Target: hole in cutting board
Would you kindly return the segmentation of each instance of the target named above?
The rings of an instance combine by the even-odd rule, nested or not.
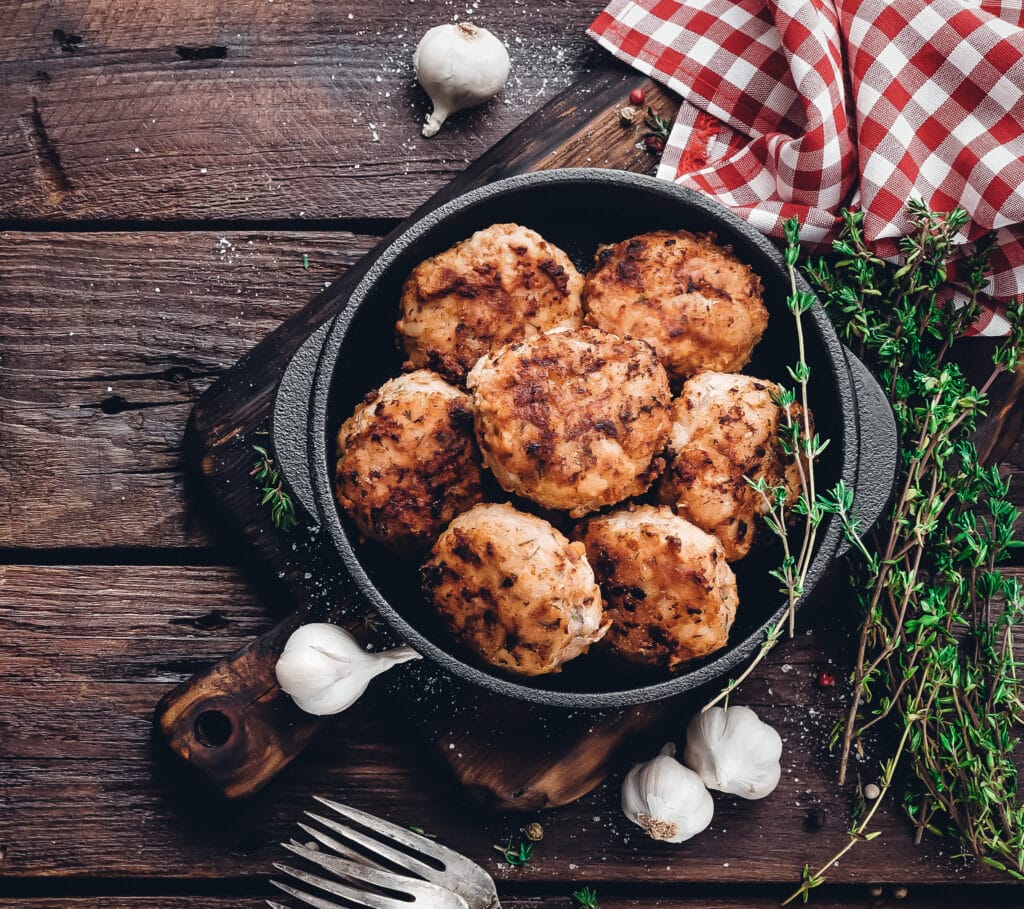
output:
[[[229,739],[233,731],[233,725],[231,720],[223,711],[210,709],[204,712],[197,717],[194,724],[194,731],[196,739],[204,746],[208,748],[215,748],[223,746]]]

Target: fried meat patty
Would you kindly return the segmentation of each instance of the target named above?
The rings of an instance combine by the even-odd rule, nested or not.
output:
[[[714,234],[664,230],[647,233],[597,250],[594,269],[587,275],[583,295],[587,323],[620,336],[645,339],[653,345],[673,379],[683,379],[703,369],[734,372],[746,365],[767,326],[768,314],[762,300],[762,285],[758,276],[735,256],[731,247],[718,244]]]
[[[669,507],[643,506],[623,509],[589,519],[577,531],[602,590],[607,616],[612,623],[604,642],[614,653],[632,662],[675,670],[688,661],[706,656],[725,646],[738,604],[737,583],[719,540],[673,513]]]
[[[480,504],[456,518],[438,539],[422,571],[423,590],[455,637],[473,650],[484,662],[516,675],[533,676],[559,671],[562,664],[586,652],[607,631],[601,596],[581,543],[572,543],[544,520],[504,504]]]
[[[470,397],[431,371],[419,370],[394,378],[367,396],[337,433],[335,489],[338,502],[364,536],[403,553],[414,553],[428,548],[453,517],[483,500],[483,465],[473,432]]]
[[[419,264],[406,281],[401,296],[401,315],[396,327],[408,358],[407,368],[429,368],[460,384],[479,357],[502,344],[559,327],[578,328],[582,323],[581,294],[583,279],[565,254],[534,231],[515,224],[497,224],[477,232],[450,249]]]
[[[770,487],[786,485],[791,505],[799,491],[799,472],[793,459],[783,454],[778,440],[782,411],[773,398],[780,391],[776,383],[748,376],[704,371],[687,380],[673,406],[673,426],[668,450],[669,464],[658,486],[658,501],[672,505],[678,514],[720,539],[729,562],[737,560],[748,554],[754,540],[756,519],[768,511],[764,499],[746,480],[765,480]],[[794,419],[799,419],[800,407],[793,407]]]
[[[666,443],[670,422],[670,393],[667,375],[652,347],[642,340],[624,340],[591,327],[576,330],[556,331],[507,345],[480,359],[466,381],[473,396],[476,431],[485,462],[505,490],[522,496],[547,508],[568,510],[574,518],[646,491],[665,464],[660,455]]]

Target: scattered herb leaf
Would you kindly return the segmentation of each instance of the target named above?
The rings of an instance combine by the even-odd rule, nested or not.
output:
[[[667,140],[671,128],[671,124],[667,119],[663,118],[656,113],[653,108],[648,107],[644,122],[648,129],[650,134],[660,138],[663,140]]]
[[[580,909],[600,909],[597,899],[597,891],[593,888],[585,887],[572,892],[572,896]]]
[[[500,853],[508,864],[513,867],[523,867],[531,860],[533,853],[533,844],[526,841],[520,841],[517,845],[513,846],[513,839],[511,836],[506,846],[495,845],[493,848]]]
[[[270,506],[271,518],[274,525],[280,529],[287,531],[295,527],[297,523],[292,498],[284,489],[282,481],[272,459],[264,446],[252,445],[258,457],[254,467],[250,473],[261,488],[262,496],[259,504]]]

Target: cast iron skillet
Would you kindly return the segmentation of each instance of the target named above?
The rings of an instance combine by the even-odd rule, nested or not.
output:
[[[290,364],[275,401],[272,436],[279,467],[300,504],[327,531],[345,569],[397,636],[457,677],[519,700],[576,708],[622,707],[664,698],[707,684],[733,671],[761,644],[767,627],[785,614],[785,602],[768,572],[780,559],[774,547],[754,553],[735,565],[740,591],[740,605],[728,647],[677,675],[634,675],[592,653],[567,664],[560,674],[514,680],[480,664],[452,641],[419,592],[417,567],[363,542],[336,506],[332,488],[335,432],[364,394],[398,372],[403,358],[396,346],[394,328],[402,283],[415,265],[494,222],[516,222],[531,227],[567,252],[581,271],[589,269],[597,246],[658,228],[712,230],[761,276],[770,317],[768,329],[745,373],[790,384],[784,368],[796,360],[795,330],[785,303],[789,282],[782,256],[768,240],[712,200],[667,182],[622,171],[566,169],[520,175],[474,190],[429,213],[381,251],[339,315],[309,339]],[[806,357],[812,372],[811,406],[819,433],[831,443],[817,466],[818,488],[829,489],[840,477],[855,490],[861,525],[866,529],[879,517],[891,493],[896,471],[897,437],[892,412],[880,388],[863,365],[843,347],[819,303],[805,317]],[[802,602],[809,597],[831,563],[845,548],[839,523],[829,519],[823,524]]]

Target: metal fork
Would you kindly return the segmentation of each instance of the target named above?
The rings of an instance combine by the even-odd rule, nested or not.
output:
[[[348,882],[342,883],[277,863],[275,868],[313,888],[340,897],[367,909],[501,909],[494,882],[484,869],[464,856],[423,836],[364,812],[321,797],[316,797],[317,801],[343,818],[345,822],[306,811],[309,818],[338,836],[340,840],[315,827],[300,822],[300,828],[334,855],[313,850],[294,842],[284,847],[335,877]],[[273,880],[278,888],[317,909],[344,909],[338,904]],[[352,886],[361,885],[394,893],[398,898]],[[286,909],[278,904],[267,901],[273,909]],[[355,827],[353,823],[372,832],[373,836]]]

